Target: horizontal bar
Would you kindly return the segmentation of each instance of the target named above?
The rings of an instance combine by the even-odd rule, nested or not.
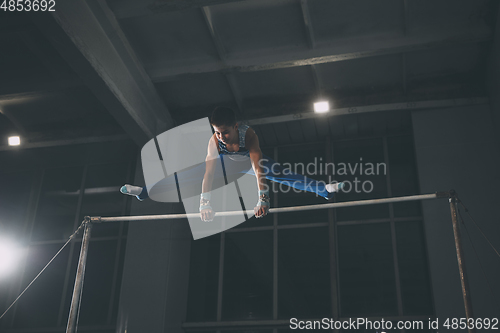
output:
[[[423,200],[442,198],[449,198],[449,192],[437,192],[433,194],[429,194],[408,196],[390,198],[365,200],[322,204],[289,207],[271,208],[268,213],[279,213],[313,210],[348,207],[390,203],[410,201]],[[140,216],[130,216],[108,217],[91,217],[91,222],[97,223],[106,222],[133,221],[145,221],[171,219],[194,218],[199,217],[200,213],[189,213],[187,214],[150,215]],[[225,212],[217,212],[215,216],[232,216],[241,215],[243,211],[229,211]],[[250,215],[254,214],[253,210],[247,210],[245,214]]]

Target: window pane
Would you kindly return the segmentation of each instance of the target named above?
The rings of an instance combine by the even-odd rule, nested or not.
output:
[[[0,174],[0,182],[2,190],[0,193],[0,235],[8,235],[13,237],[20,236],[25,226],[25,223],[27,212],[33,177],[31,173],[20,172],[18,173],[4,173]]]
[[[113,282],[113,276],[116,259],[117,240],[105,241],[91,241],[89,245],[81,303],[79,325],[105,325],[107,322]],[[68,318],[75,278],[81,246],[81,242],[76,242],[71,265],[70,275],[65,303],[64,314],[64,318]]]
[[[391,233],[389,223],[377,223],[377,224],[338,226],[339,281],[341,317],[355,316],[368,316],[397,315],[397,303]]]
[[[49,169],[45,171],[41,195],[33,232],[32,240],[36,241],[47,240],[60,240],[67,239],[74,231],[75,216],[83,173],[83,167],[71,167],[65,168]]]
[[[59,311],[69,252],[69,246],[66,249],[61,252],[46,270],[37,280],[23,296],[19,299],[15,316],[14,327],[56,327]],[[26,264],[26,269],[23,281],[21,285],[23,290],[33,279],[57,252],[63,244],[42,245],[30,247]]]
[[[346,181],[346,186],[337,196],[337,201],[341,202],[350,201],[357,201],[367,199],[385,198],[388,196],[386,178],[386,169],[383,150],[382,139],[371,139],[369,140],[357,140],[338,142],[334,144],[333,158],[335,163],[335,172],[334,179],[338,181]],[[374,205],[355,207],[351,207],[336,209],[337,220],[342,221],[368,219],[389,218],[389,206],[385,204],[383,205]],[[327,171],[332,172],[331,167]]]
[[[278,304],[279,318],[317,318],[331,316],[330,277],[330,266],[328,232],[326,227],[319,228],[307,228],[278,230]]]
[[[303,182],[303,175],[309,178],[308,183],[312,180],[327,182],[329,180],[323,168],[326,160],[325,149],[325,144],[301,145],[279,148],[278,153],[278,162],[286,169],[301,176],[299,179]],[[269,182],[269,184],[278,193],[278,207],[300,206],[305,205],[326,203],[325,199],[315,193],[304,191],[299,191],[284,184]],[[328,218],[328,210],[313,210],[279,214],[278,219],[278,224],[295,224],[317,222],[327,222]],[[293,183],[294,179],[289,181]]]
[[[122,216],[126,197],[119,192],[120,187],[127,182],[127,174],[128,164],[106,164],[104,165],[93,165],[88,167],[85,184],[85,191],[79,220],[83,220],[84,216]],[[92,237],[107,236],[117,236],[120,223],[103,223],[95,226],[92,231]]]
[[[188,322],[201,321],[216,321],[217,317],[217,305],[220,251],[220,234],[216,234],[208,237],[196,240],[191,242],[190,269],[188,303],[187,318]]]
[[[419,194],[417,173],[416,166],[413,140],[411,136],[402,136],[400,137],[390,137],[387,139],[392,193],[393,196],[402,196]],[[419,200],[410,202],[394,203],[394,213],[395,217],[417,216],[421,216]]]
[[[26,172],[18,172],[14,173],[0,173],[0,185],[3,190],[0,193],[0,243],[4,239],[13,241],[20,246],[24,243],[27,237],[22,231],[25,231],[28,208],[32,185],[33,177],[32,173]],[[0,267],[0,314],[2,314],[17,296],[11,288],[18,283],[22,272],[22,266],[19,259],[14,270],[2,275]],[[6,326],[10,321],[10,317],[13,313],[8,313],[4,319],[0,321],[0,327]]]
[[[396,223],[398,261],[400,273],[401,287],[403,306],[403,315],[428,315],[432,314],[432,309],[431,292],[424,241],[424,233],[421,223],[416,220],[411,222],[400,222]]]
[[[113,309],[111,319],[111,323],[116,323],[117,319],[118,311],[118,307],[120,296],[121,286],[123,275],[124,262],[125,258],[126,250],[126,246],[127,240],[122,238],[121,242],[119,258],[118,269],[116,280],[116,284],[114,292]]]
[[[224,275],[223,286],[222,320],[267,319],[272,318],[273,256],[273,231],[267,231],[259,232],[225,233]]]

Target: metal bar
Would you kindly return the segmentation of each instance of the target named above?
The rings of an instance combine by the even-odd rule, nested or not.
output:
[[[83,286],[84,276],[87,256],[91,232],[92,224],[89,217],[85,217],[85,227],[79,259],[72,299],[69,315],[67,326],[66,333],[76,333],[76,321],[79,308],[81,293]]]
[[[311,19],[309,8],[307,1],[308,0],[301,0],[300,3],[302,11],[303,17],[303,21],[306,32],[306,36],[308,44],[311,49],[315,49],[315,39]]]
[[[394,202],[398,202],[444,198],[449,197],[449,192],[436,192],[435,194],[430,194],[407,196],[391,198],[365,200],[322,204],[310,205],[291,207],[271,208],[268,213],[278,213],[300,211],[326,209],[368,205],[389,203]],[[108,217],[91,217],[91,221],[95,223],[107,222],[130,221],[144,221],[170,219],[194,218],[199,217],[199,213],[191,213],[187,214],[179,214],[157,215]],[[240,215],[242,211],[229,211],[227,212],[220,212],[216,213],[216,216],[231,216]],[[253,210],[248,210],[245,212],[249,215],[253,215]]]
[[[63,317],[66,309],[65,308],[66,296],[68,289],[69,280],[71,271],[71,263],[73,259],[73,254],[75,250],[75,242],[70,243],[70,250],[67,262],[64,282],[63,285],[63,291],[61,297],[57,325],[62,327]],[[81,212],[84,194],[86,193],[85,188],[86,181],[89,167],[88,168],[88,164],[86,164],[83,171],[83,175],[78,192],[78,196],[77,207],[74,217],[74,224],[73,231],[78,227],[79,217]]]
[[[467,320],[474,317],[472,309],[472,304],[470,294],[470,290],[466,273],[465,263],[465,259],[463,256],[463,251],[461,243],[461,237],[458,223],[457,212],[457,197],[455,191],[450,191],[451,198],[449,199],[450,205],[452,222],[457,256],[458,263],[464,303]],[[468,331],[470,333],[475,332],[475,328],[469,328]]]
[[[356,39],[356,43],[346,40],[328,44],[316,42],[318,47],[314,49],[298,47],[296,51],[288,50],[285,55],[281,52],[270,52],[264,49],[260,49],[240,57],[232,57],[224,64],[217,61],[194,62],[185,66],[176,66],[165,60],[147,69],[154,83],[164,82],[176,77],[206,73],[221,73],[229,71],[240,72],[248,72],[279,69],[317,64],[324,64],[341,61],[345,61],[385,55],[395,55],[405,52],[413,52],[419,50],[430,50],[447,46],[457,46],[461,44],[488,42],[492,40],[493,35],[489,27],[483,23],[479,23],[460,29],[455,28],[441,31],[430,29],[422,30],[409,36],[395,35],[394,37],[374,38],[371,34]]]

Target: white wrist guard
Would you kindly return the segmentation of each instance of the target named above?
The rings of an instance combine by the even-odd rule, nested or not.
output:
[[[208,209],[212,209],[211,205],[210,207],[210,203],[211,193],[209,192],[205,192],[207,193],[201,193],[200,198],[200,205],[199,210],[200,212],[203,210]]]
[[[263,190],[259,190],[259,200],[257,204],[257,206],[269,206],[270,204],[270,202],[269,191]]]

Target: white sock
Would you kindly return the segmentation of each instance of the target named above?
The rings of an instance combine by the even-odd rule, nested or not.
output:
[[[331,184],[328,184],[325,186],[327,191],[330,193],[334,192],[338,192],[339,189],[343,187],[343,183],[335,183]]]
[[[143,188],[141,187],[131,185],[127,184],[123,186],[122,189],[125,188],[126,190],[126,192],[122,190],[122,193],[132,195],[138,195],[142,192]]]

